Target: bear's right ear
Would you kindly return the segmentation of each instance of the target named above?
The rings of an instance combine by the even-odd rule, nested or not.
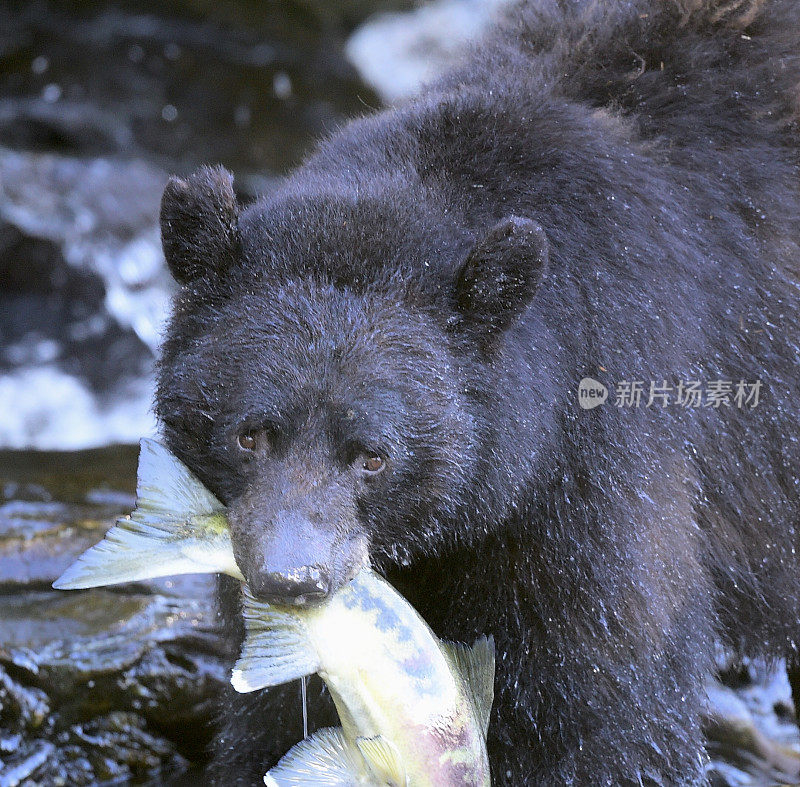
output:
[[[220,166],[216,167],[203,166],[186,179],[171,177],[166,187],[161,201],[160,220],[163,251],[171,273],[178,283],[186,284],[210,274],[221,275],[235,262],[239,248],[238,207],[234,192],[232,174]]]
[[[547,269],[549,244],[543,228],[533,220],[512,215],[505,218],[492,227],[474,247],[456,276],[454,297],[456,309],[460,316],[459,324],[477,332],[481,343],[486,349],[490,348],[497,338],[519,318],[529,305]]]

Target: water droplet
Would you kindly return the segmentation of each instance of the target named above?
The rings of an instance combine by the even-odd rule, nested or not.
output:
[[[138,44],[132,44],[128,49],[128,57],[132,62],[137,63],[141,62],[143,60],[145,53],[143,48]]]
[[[276,72],[273,78],[273,89],[277,97],[281,99],[288,99],[292,93],[292,84],[289,75],[285,72]]]
[[[59,100],[62,95],[62,88],[57,83],[51,83],[46,85],[42,91],[42,96],[43,100],[49,103],[53,103]]]
[[[37,56],[31,63],[31,69],[33,73],[38,74],[42,74],[49,69],[49,59],[44,56]]]

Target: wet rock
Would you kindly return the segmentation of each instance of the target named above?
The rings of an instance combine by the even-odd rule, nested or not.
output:
[[[37,771],[44,768],[55,750],[55,745],[46,741],[36,741],[17,750],[8,762],[4,763],[0,760],[0,787],[15,787],[34,775]]]
[[[38,586],[51,584],[79,554],[100,539],[112,520],[98,517],[98,511],[86,506],[70,506],[59,503],[37,503],[26,501],[16,501],[0,505],[0,590],[7,586]]]
[[[0,669],[0,721],[25,731],[30,732],[37,730],[48,718],[50,711],[50,705],[46,694],[38,688],[26,688],[13,680],[4,669]],[[14,744],[21,739],[22,735],[18,733],[5,737],[12,744],[5,746],[10,751],[14,751]],[[13,658],[9,653],[9,660],[13,665]]]
[[[42,451],[0,450],[0,500],[13,501],[28,500],[53,502],[64,504],[104,503],[114,504],[114,512],[130,512],[134,498],[139,449],[137,445],[117,445],[80,451]]]
[[[138,783],[186,768],[186,762],[175,750],[169,741],[150,734],[143,719],[135,714],[116,712],[84,724],[76,724],[55,736],[55,744],[47,740],[35,739],[21,746],[0,770],[0,787],[23,784],[29,787],[36,785],[75,787],[99,783],[108,784]]]
[[[213,591],[208,577],[170,582],[171,587],[156,593],[154,587],[108,589],[66,593],[43,591],[0,596],[4,624],[0,663],[0,737],[12,741],[0,778],[30,762],[31,752],[43,742],[56,746],[46,761],[35,769],[33,784],[55,784],[54,775],[66,776],[65,784],[84,784],[119,778],[138,778],[183,767],[182,755],[201,759],[210,736],[214,699],[228,679],[211,602]]]
[[[137,448],[126,446],[77,453],[0,452],[0,670],[0,785],[75,785],[152,781],[158,783],[188,767],[188,761],[202,762],[211,733],[213,701],[230,677],[213,604],[214,578],[202,574],[86,591],[57,592],[49,586],[79,552],[99,540],[116,517],[132,508]]]
[[[115,518],[130,511],[134,503],[135,472],[138,450],[134,445],[80,452],[46,452],[0,451],[0,591],[25,587],[49,587],[78,554],[99,540]]]

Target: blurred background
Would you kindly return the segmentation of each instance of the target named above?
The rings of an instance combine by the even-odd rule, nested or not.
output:
[[[487,0],[451,0],[415,10],[410,0],[268,0],[167,0],[163,2],[36,2],[0,2],[0,429],[0,446],[19,448],[72,449],[134,441],[155,429],[150,411],[152,367],[171,287],[162,259],[157,224],[159,196],[169,173],[185,174],[202,163],[220,162],[232,170],[243,201],[269,190],[275,179],[300,162],[315,138],[332,130],[347,119],[403,97],[450,59],[462,41],[479,33],[495,3]]]
[[[128,2],[0,0],[0,787],[43,785],[203,783],[202,765],[211,731],[213,695],[228,678],[212,605],[213,585],[209,577],[191,577],[69,594],[52,591],[49,584],[120,515],[133,507],[138,438],[157,433],[151,409],[153,366],[172,288],[161,253],[157,219],[160,195],[169,173],[186,174],[202,163],[221,163],[233,171],[242,202],[266,192],[323,136],[350,118],[402,100],[455,59],[464,43],[479,36],[503,0],[145,0]],[[756,663],[726,671],[724,683],[709,684],[716,714],[709,719],[716,785],[772,785],[796,767],[797,733],[785,674]]]

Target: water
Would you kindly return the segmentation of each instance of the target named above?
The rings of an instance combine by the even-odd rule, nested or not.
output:
[[[213,12],[201,15],[190,1],[162,4],[139,0],[119,4],[102,0],[73,9],[69,3],[0,3],[0,401],[0,447],[70,449],[133,441],[155,429],[151,411],[153,363],[173,287],[161,254],[158,219],[160,197],[169,173],[185,174],[201,163],[221,162],[235,173],[237,193],[246,201],[271,189],[277,176],[303,159],[315,139],[379,100],[347,62],[341,45],[346,31],[370,11],[370,3],[307,3],[302,13],[288,0],[255,5],[251,14],[238,1],[213,3]]]
[[[303,720],[303,739],[308,738],[308,718],[307,695],[307,676],[304,676],[300,679],[301,691],[302,714]]]

